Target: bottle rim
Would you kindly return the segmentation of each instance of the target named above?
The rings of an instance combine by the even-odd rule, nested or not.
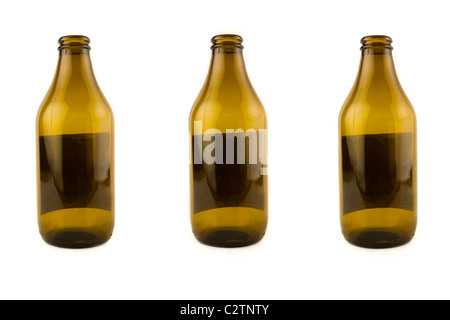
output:
[[[243,43],[243,39],[240,35],[234,34],[219,34],[211,38],[212,45],[211,49],[216,49],[214,48],[229,46],[227,47],[239,48],[243,49],[242,41]]]
[[[58,42],[60,45],[58,49],[60,50],[70,48],[87,49],[91,49],[89,45],[90,41],[90,40],[87,36],[81,35],[67,35],[59,38]]]
[[[393,48],[391,45],[393,41],[392,40],[389,36],[383,35],[371,35],[363,37],[360,41],[362,45],[361,50],[372,48],[379,48],[388,49],[392,50]]]

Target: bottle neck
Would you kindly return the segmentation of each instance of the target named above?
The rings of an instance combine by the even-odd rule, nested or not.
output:
[[[361,41],[362,46],[361,49],[362,55],[357,80],[357,85],[359,90],[367,89],[392,88],[397,89],[400,85],[397,76],[392,56],[392,39],[387,36],[366,36]]]
[[[90,50],[90,40],[88,37],[80,35],[70,35],[61,37],[58,41],[60,45],[59,48],[59,59],[53,85],[53,89],[61,91],[75,91],[80,92],[85,91],[89,88],[95,88],[97,86],[89,54]]]
[[[213,83],[221,82],[225,81],[238,82],[242,83],[248,81],[248,78],[242,53],[242,49],[237,49],[225,51],[222,49],[217,48],[213,50],[213,51],[209,73],[209,80]]]
[[[246,70],[243,55],[243,40],[241,36],[230,34],[225,34],[221,35],[217,35],[211,39],[212,45],[212,55],[209,73],[207,79],[207,86],[210,89],[218,88],[228,90],[237,90],[239,93],[239,87],[245,86],[243,87],[251,86]]]
[[[77,50],[67,49],[61,49],[60,52],[58,64],[55,76],[55,84],[58,86],[79,86],[82,84],[87,85],[85,84],[95,83],[95,78],[88,49]]]
[[[372,49],[365,49],[362,53],[360,66],[358,74],[358,79],[361,85],[367,85],[379,83],[388,83],[392,85],[398,85],[398,80],[392,56],[391,50],[384,50],[383,53],[377,52]]]

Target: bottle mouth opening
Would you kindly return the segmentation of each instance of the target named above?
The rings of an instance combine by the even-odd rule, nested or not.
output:
[[[389,36],[381,35],[369,35],[371,36],[366,36],[361,39],[361,43],[362,45],[361,50],[372,48],[388,49],[392,50],[394,48],[390,45],[392,44],[392,40]]]
[[[213,45],[212,45],[211,49],[219,48],[223,47],[238,48],[243,48],[242,41],[243,43],[243,39],[241,36],[234,34],[220,34],[222,35],[217,35],[212,38],[211,41]]]
[[[91,49],[89,45],[90,41],[90,40],[87,36],[79,35],[68,35],[60,38],[59,38],[58,42],[60,45],[58,49],[60,50],[65,49],[71,48],[76,49]]]

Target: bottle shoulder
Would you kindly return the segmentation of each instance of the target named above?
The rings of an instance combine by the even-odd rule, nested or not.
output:
[[[192,129],[194,121],[195,122],[201,121],[205,130],[212,128],[218,129],[224,132],[227,129],[241,129],[245,130],[250,129],[267,129],[267,117],[265,109],[262,103],[257,99],[250,99],[231,102],[218,99],[201,99],[201,98],[196,101],[191,109],[189,118],[190,122],[190,126]]]
[[[49,100],[44,100],[41,104],[38,110],[37,117],[38,118],[49,116],[56,117],[61,116],[77,118],[88,118],[94,120],[102,118],[113,118],[113,113],[112,109],[107,101],[102,99],[97,100],[89,101],[89,103],[80,103],[56,99],[51,99]]]
[[[341,109],[339,116],[339,126],[341,135],[375,134],[380,133],[415,132],[416,128],[416,115],[413,106],[406,100],[387,103],[382,105],[369,103],[360,100],[358,101],[346,101]]]
[[[413,106],[408,100],[398,101],[386,101],[386,103],[381,104],[377,104],[371,103],[366,100],[347,100],[342,106],[340,112],[340,117],[345,117],[351,114],[352,116],[356,114],[368,114],[374,117],[384,117],[388,118],[391,117],[406,116],[408,115],[412,117],[415,116],[415,111]]]
[[[107,101],[103,99],[91,101],[86,104],[78,104],[73,102],[57,99],[44,99],[38,110],[36,118],[36,122],[39,135],[73,134],[78,133],[103,132],[109,132],[113,130],[114,124],[114,118],[112,110]]]

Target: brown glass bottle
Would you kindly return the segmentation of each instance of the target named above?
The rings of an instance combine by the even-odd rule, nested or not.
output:
[[[204,244],[223,247],[235,247],[253,244],[263,238],[266,230],[268,217],[267,180],[267,122],[265,110],[251,84],[246,71],[243,56],[242,38],[237,35],[224,34],[212,37],[212,59],[206,81],[192,108],[190,115],[191,154],[190,177],[192,230],[196,238]]]
[[[63,36],[59,40],[59,59],[55,76],[49,90],[40,107],[37,116],[37,180],[38,202],[38,225],[42,238],[48,243],[59,247],[80,248],[96,246],[110,240],[114,226],[114,123],[112,110],[97,84],[91,64],[89,40],[86,36]]]
[[[409,242],[414,236],[417,222],[416,125],[416,118],[414,110],[402,88],[397,77],[392,57],[392,40],[386,36],[367,36],[362,39],[362,53],[359,71],[354,85],[341,110],[339,121],[340,167],[340,218],[343,235],[350,243],[363,247],[374,248],[395,247]]]

